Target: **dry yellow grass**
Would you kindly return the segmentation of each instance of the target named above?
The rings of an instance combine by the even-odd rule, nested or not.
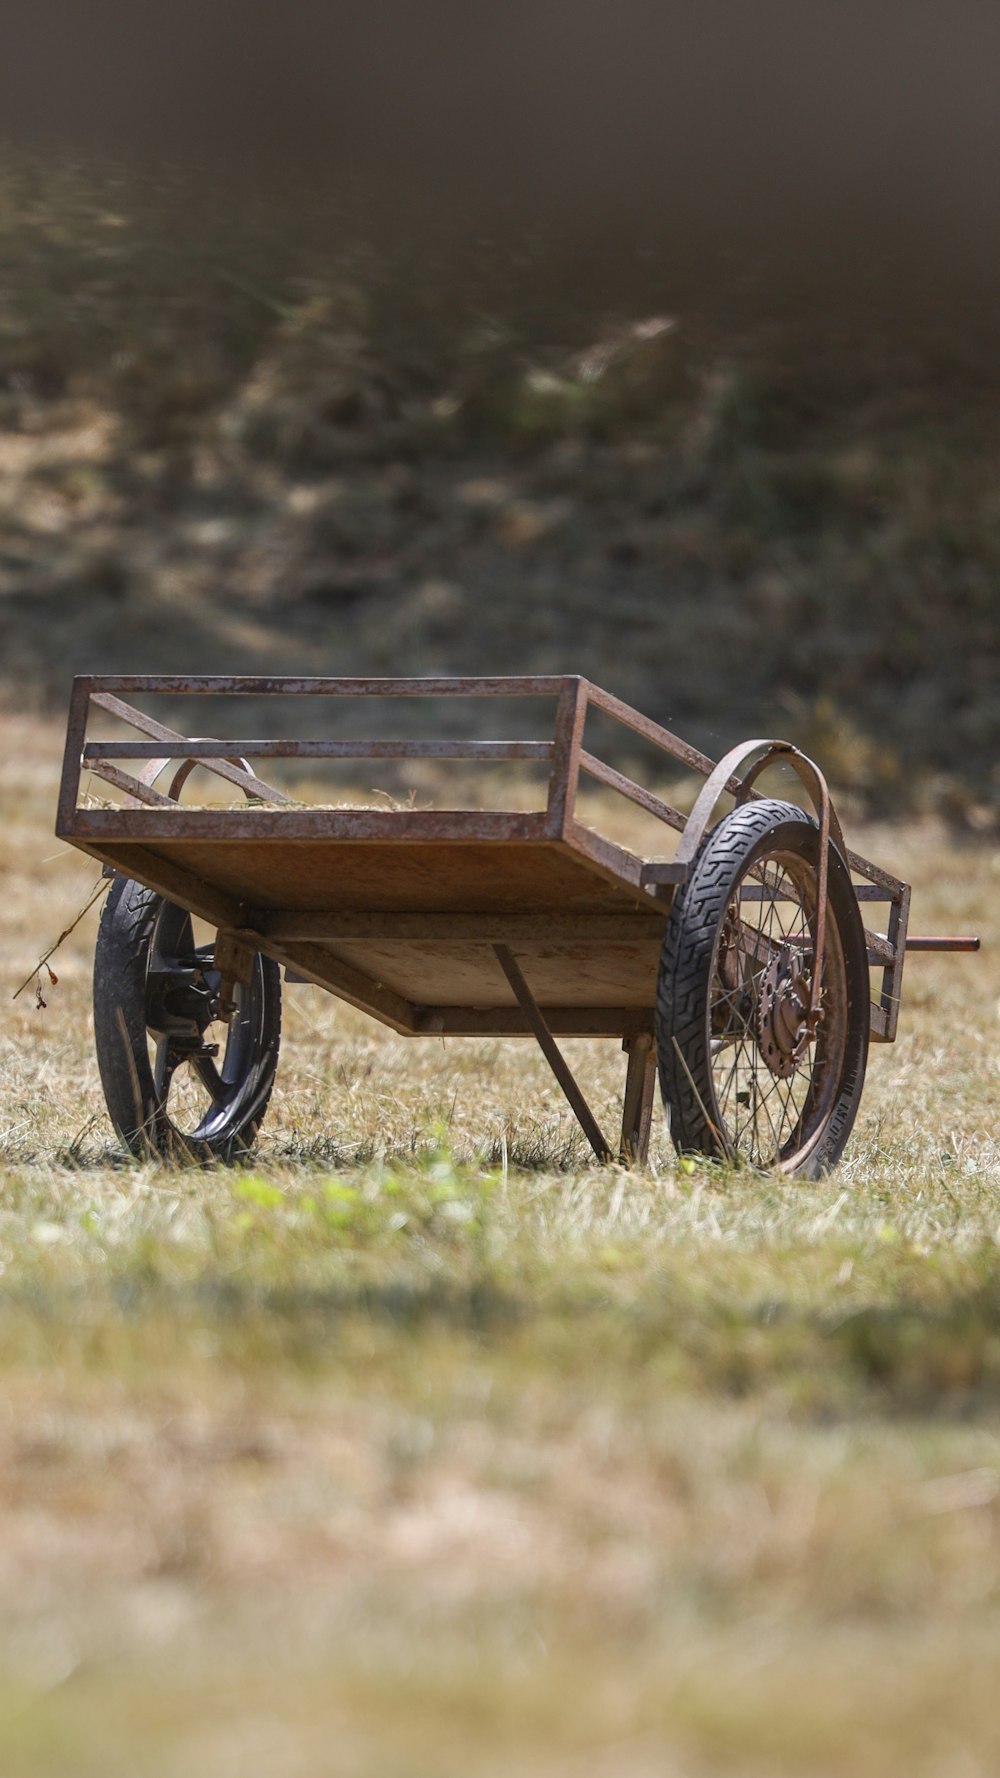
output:
[[[289,992],[279,1083],[252,1171],[179,1171],[121,1162],[102,1110],[88,1013],[93,914],[53,960],[59,979],[42,1011],[22,994],[0,1030],[0,1598],[0,1768],[23,1776],[261,1772],[287,1775],[562,1774],[592,1778],[713,1773],[986,1778],[1000,1767],[994,1676],[1000,1651],[1000,1154],[996,847],[957,847],[932,829],[850,833],[869,854],[916,882],[914,927],[983,932],[980,958],[910,959],[899,1044],[874,1053],[857,1130],[842,1169],[821,1186],[679,1168],[661,1131],[645,1172],[594,1169],[540,1057],[525,1044],[400,1041],[311,989]],[[0,733],[0,977],[10,993],[89,892],[97,871],[51,839],[59,735],[39,723],[11,717]],[[623,1061],[613,1044],[570,1047],[600,1116],[612,1124]]]

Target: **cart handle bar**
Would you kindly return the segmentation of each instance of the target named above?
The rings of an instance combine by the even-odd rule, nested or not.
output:
[[[975,935],[961,936],[907,936],[905,943],[905,951],[926,952],[979,952],[981,944],[980,937]]]

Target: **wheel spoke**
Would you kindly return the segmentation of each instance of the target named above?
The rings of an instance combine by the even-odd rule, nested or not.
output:
[[[787,1101],[782,1099],[782,1084],[780,1079],[774,1079],[770,1087],[766,1087],[759,1097],[759,1104],[765,1115],[773,1143],[773,1152],[768,1158],[772,1161],[780,1156],[783,1146],[782,1135],[785,1119],[784,1114],[787,1108]],[[779,1110],[777,1129],[771,1114],[771,1101],[777,1098]]]
[[[163,930],[163,921],[158,922],[153,934],[147,966],[147,972],[161,971],[171,973],[183,968],[190,970],[194,963],[196,955],[192,921],[189,914],[184,913],[182,918],[169,923],[167,930]],[[175,910],[179,915],[182,910]]]
[[[717,1094],[721,1109],[726,1112],[729,1095],[734,1085],[738,1069],[746,1047],[746,1038],[742,1036],[737,1039],[735,1055],[724,1084]]]
[[[752,1118],[751,1159],[763,1165],[770,1156],[764,1157],[762,1138],[762,1123],[766,1121],[771,1133],[772,1145],[775,1139],[774,1129],[767,1106],[766,1097],[758,1091],[756,1072],[753,1070],[751,1091],[752,1099]]]
[[[191,1068],[207,1092],[215,1108],[221,1107],[232,1094],[232,1088],[225,1082],[212,1057],[196,1054],[190,1058]]]
[[[172,1051],[169,1038],[163,1036],[158,1039],[156,1044],[152,1070],[154,1087],[157,1100],[160,1105],[165,1105],[168,1095],[177,1060],[176,1056]]]
[[[743,1044],[740,1053],[741,1059],[746,1063],[742,1086],[737,1085],[736,1100],[737,1109],[741,1104],[741,1093],[745,1102],[744,1107],[746,1114],[741,1123],[738,1108],[734,1113],[733,1147],[736,1152],[741,1152],[741,1145],[751,1127],[755,1127],[756,1118],[755,1091],[755,1081],[752,1062],[752,1050],[749,1044]],[[751,1158],[755,1158],[751,1151]]]
[[[781,1138],[779,1145],[779,1154],[782,1152],[790,1136],[800,1120],[800,1114],[795,1095],[796,1076],[792,1076],[787,1083],[778,1082],[778,1096],[781,1108],[779,1123],[779,1131]]]
[[[765,973],[773,977],[768,1013],[793,976],[808,975],[811,939],[808,879],[792,877],[781,858],[765,859],[747,872],[761,888],[758,897],[742,899],[738,886],[728,904],[725,921],[731,931],[723,936],[712,1003],[712,1074],[715,1102],[733,1148],[757,1164],[777,1163],[800,1127],[813,1087],[818,1053],[815,1043],[807,1045],[803,1058],[790,1073],[771,1070],[760,1047],[761,997]]]

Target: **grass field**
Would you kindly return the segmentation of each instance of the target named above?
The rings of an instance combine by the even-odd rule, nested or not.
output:
[[[56,956],[45,1008],[11,994],[92,888],[97,869],[51,839],[59,734],[39,721],[9,716],[0,730],[0,975],[8,1001],[0,1045],[0,1770],[24,1778],[244,1773],[424,1778],[518,1773],[613,1778],[712,1773],[967,1778],[1000,1770],[996,1675],[1000,1651],[1000,1152],[996,846],[955,847],[936,828],[852,831],[850,838],[915,883],[915,929],[982,931],[980,958],[910,959],[900,1042],[873,1055],[861,1116],[843,1167],[811,1186],[678,1163],[658,1128],[648,1170],[593,1169],[540,1056],[523,1044],[400,1041],[310,988],[288,992],[279,1085],[252,1170],[176,1171],[122,1160],[103,1114],[88,1015],[93,912]],[[570,1047],[599,1115],[612,1124],[623,1065],[614,1044]]]

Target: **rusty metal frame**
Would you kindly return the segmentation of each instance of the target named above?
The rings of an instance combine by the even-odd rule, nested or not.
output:
[[[603,1163],[611,1159],[611,1149],[587,1103],[586,1099],[558,1047],[541,1011],[513,954],[507,946],[499,943],[493,945],[493,951],[533,1034],[537,1041],[598,1160]]]
[[[80,677],[73,681],[56,825],[59,834],[114,869],[117,843],[129,837],[129,870],[219,928],[223,946],[261,948],[299,979],[312,980],[408,1035],[439,1031],[537,1036],[597,1154],[612,1153],[554,1042],[556,1035],[618,1035],[629,1055],[620,1154],[641,1160],[647,1151],[655,1066],[651,1007],[537,1005],[513,947],[572,935],[579,945],[612,943],[617,916],[577,910],[552,915],[357,911],[316,913],[258,907],[193,875],[156,851],[157,839],[252,840],[257,847],[343,838],[403,845],[453,837],[469,843],[511,840],[568,845],[585,860],[595,879],[627,887],[654,936],[664,928],[674,890],[684,880],[723,795],[746,801],[765,767],[780,759],[796,770],[820,817],[817,951],[822,952],[828,845],[838,846],[854,876],[858,902],[881,901],[889,907],[885,933],[866,931],[869,965],[882,971],[877,1002],[871,1006],[871,1037],[880,1042],[895,1037],[907,935],[909,886],[848,849],[822,773],[812,760],[785,741],[757,739],[734,748],[718,764],[660,725],[580,676],[389,678],[121,675]],[[212,697],[549,699],[556,705],[551,738],[538,740],[354,740],[188,737],[128,701],[133,698]],[[293,804],[285,791],[258,776],[255,762],[271,760],[456,760],[484,765],[525,761],[549,764],[544,807],[530,814],[493,810],[333,810]],[[416,1005],[328,949],[339,942],[387,936],[447,944],[469,939],[490,944],[517,1002],[514,1007]],[[589,712],[597,711],[704,782],[688,816],[583,745]],[[645,860],[599,835],[576,818],[577,795],[583,776],[625,798],[681,838],[673,860]],[[179,804],[182,787],[198,764],[246,799],[235,808],[193,808]],[[124,807],[81,808],[81,773],[85,770],[125,795]],[[87,739],[92,709],[129,731],[109,740]],[[176,767],[165,794],[155,783],[172,762]],[[971,940],[938,943],[965,949]]]

